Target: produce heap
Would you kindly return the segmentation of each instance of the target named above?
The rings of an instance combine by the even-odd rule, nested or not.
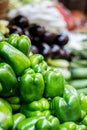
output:
[[[28,36],[31,40],[32,45],[31,50],[32,53],[34,54],[38,53],[44,56],[45,59],[47,63],[51,66],[53,66],[59,69],[60,68],[63,73],[64,76],[66,80],[70,79],[71,75],[70,71],[68,70],[69,66],[69,62],[71,62],[73,57],[73,55],[70,49],[66,48],[65,47],[65,46],[68,42],[69,41],[69,37],[65,34],[61,33],[48,32],[50,31],[46,30],[44,26],[36,24],[30,24],[27,18],[28,17],[26,17],[22,15],[18,15],[13,18],[9,20],[9,24],[8,26],[9,30],[9,34],[15,33],[20,35],[24,34]]]
[[[83,42],[83,46],[82,49],[78,50],[77,51],[77,47],[72,49],[71,47],[70,49],[68,45],[70,41],[68,35],[61,33],[57,33],[51,32],[46,30],[45,27],[37,24],[30,24],[27,18],[28,17],[26,17],[22,15],[18,15],[11,19],[10,19],[8,27],[9,29],[9,34],[16,33],[20,35],[23,34],[28,35],[26,36],[30,37],[32,45],[31,50],[31,51],[33,54],[38,53],[44,56],[44,57],[46,61],[49,65],[57,68],[60,69],[64,77],[69,83],[70,84],[74,86],[79,92],[83,92],[86,96],[87,94],[87,47],[86,42],[87,44],[87,39]],[[73,42],[72,45],[73,47]],[[76,44],[78,44],[77,42]]]
[[[70,64],[71,77],[71,81],[70,79],[69,83],[74,86],[77,90],[79,92],[83,92],[86,96],[87,94],[87,39],[86,39],[82,41],[81,45],[81,49],[79,50],[75,49],[77,48],[72,49],[73,52],[75,56]]]
[[[67,83],[64,78],[60,71],[48,66],[48,65],[41,54],[35,54],[29,55],[31,48],[31,43],[30,39],[26,36],[24,35],[12,34],[7,38],[6,38],[2,35],[0,35],[0,130],[54,130],[87,130],[87,97],[83,94],[78,94],[78,93],[75,88],[68,84]]]

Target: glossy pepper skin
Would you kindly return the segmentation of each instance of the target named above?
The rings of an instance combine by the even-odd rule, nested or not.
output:
[[[30,66],[30,62],[29,58],[20,51],[8,43],[4,41],[0,42],[0,55],[4,60],[4,61],[10,65],[13,69],[16,74],[17,75],[21,75],[23,71],[29,67]]]
[[[1,96],[6,97],[13,95],[17,92],[18,83],[17,80],[16,76],[13,70],[9,64],[5,63],[0,63],[0,85],[2,88],[0,94]]]
[[[15,112],[19,111],[19,110],[21,106],[20,100],[19,96],[11,96],[5,99],[10,103],[10,104],[12,108],[12,111]]]
[[[22,75],[20,79],[20,84],[19,82],[20,86],[20,90],[21,100],[24,102],[29,102],[27,103],[34,101],[34,100],[38,100],[43,96],[44,88],[44,80],[42,74],[38,73],[31,73],[30,75],[29,70],[28,72],[24,72],[26,73]]]
[[[4,130],[8,130],[12,128],[13,124],[12,111],[12,109],[9,103],[5,100],[1,98],[0,99],[0,128],[2,128]]]
[[[81,109],[87,113],[87,96],[82,93],[80,93],[81,106]]]
[[[30,102],[32,103],[26,104],[22,104],[21,108],[21,112],[26,115],[26,117],[38,116],[42,115],[46,115],[47,116],[51,114],[50,109],[49,111],[50,105],[47,99],[43,98],[39,99],[41,100]]]
[[[76,130],[87,130],[87,126],[86,125],[80,124],[81,125],[76,125]]]
[[[74,121],[72,122],[78,121],[81,117],[81,110],[80,99],[77,92],[73,87],[69,85],[65,85],[64,90],[64,92],[63,97],[60,97],[58,96],[53,99],[52,102],[51,106],[54,114],[58,117],[61,122]]]
[[[35,130],[58,130],[59,128],[59,122],[58,118],[55,117],[51,115],[49,116],[45,119],[41,119],[36,122],[35,126]]]
[[[35,130],[35,126],[36,122],[40,119],[44,119],[43,118],[45,119],[45,117],[43,116],[36,117],[38,116],[34,117],[32,117],[24,119],[24,120],[17,124],[16,130],[30,130],[28,129],[33,130]]]
[[[87,126],[87,115],[86,115],[81,122],[83,124]]]
[[[48,98],[51,97],[49,98],[54,98],[56,96],[62,96],[64,91],[64,78],[62,74],[58,71],[50,70],[46,70],[48,71],[44,71],[46,72],[42,75],[44,75],[45,87],[44,93],[44,97]]]
[[[8,38],[8,43],[9,43],[21,51],[26,55],[28,56],[30,52],[31,46],[31,42],[29,38],[30,37],[25,36],[27,35],[23,35],[19,36],[18,34],[11,34]]]
[[[50,116],[46,118],[45,116],[34,117],[28,118],[24,120],[17,125],[17,130],[58,130],[59,126],[59,122],[58,118],[55,117],[51,115]]]
[[[31,68],[35,70],[34,71],[38,73],[43,73],[46,69],[47,71],[48,66],[46,62],[44,61],[44,57],[40,54],[34,54],[30,56],[29,57],[31,64]]]
[[[13,126],[12,130],[16,130],[17,124],[24,120],[26,118],[24,114],[20,113],[17,113],[13,115]]]
[[[76,124],[73,122],[65,122],[61,124],[60,125],[60,129],[58,130],[76,130]]]

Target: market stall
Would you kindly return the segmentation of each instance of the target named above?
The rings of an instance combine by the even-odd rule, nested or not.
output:
[[[86,27],[86,14],[81,11],[74,10],[70,10],[67,5],[59,2],[60,1],[45,0],[41,1],[41,0],[36,1],[34,0],[11,0],[1,1],[2,10],[5,9],[4,13],[1,17],[0,24],[0,130],[87,130],[87,40]],[[2,3],[4,1],[4,6]]]

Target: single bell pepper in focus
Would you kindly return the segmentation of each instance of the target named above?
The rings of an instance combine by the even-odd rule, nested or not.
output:
[[[9,64],[13,69],[16,74],[17,75],[21,75],[23,71],[29,67],[30,66],[30,62],[29,58],[20,51],[8,43],[4,41],[3,41],[1,42],[0,43],[0,54],[1,58],[3,58],[5,62]]]
[[[2,88],[0,94],[2,96],[7,97],[13,95],[17,92],[17,87],[18,85],[16,76],[13,70],[9,64],[5,63],[0,63],[0,84]]]
[[[40,54],[34,54],[30,56],[29,57],[31,64],[31,68],[34,69],[35,72],[40,72],[41,73],[46,70],[47,70],[48,66],[46,62],[44,61],[44,57]]]
[[[38,73],[36,73],[30,74],[26,72],[26,73],[21,76],[19,84],[20,84],[20,92],[21,100],[24,102],[29,102],[27,103],[34,101],[34,100],[38,100],[43,96],[44,88],[44,80],[42,74]]]
[[[1,98],[0,99],[0,128],[2,128],[4,130],[8,130],[12,128],[13,124],[12,111],[12,109],[9,103],[5,100]]]
[[[64,92],[63,97],[58,97],[60,96],[54,97],[54,99],[52,101],[51,107],[53,111],[54,115],[56,115],[59,119],[61,122],[72,121],[78,121],[81,117],[81,110],[80,99],[78,94],[75,88],[71,86],[66,84],[64,88]]]
[[[76,130],[76,124],[73,122],[65,122],[61,124],[60,125],[60,129],[58,130]]]
[[[30,37],[25,36],[27,35],[23,35],[19,36],[18,34],[11,34],[8,38],[8,43],[9,43],[21,51],[26,55],[28,56],[30,52],[31,46],[31,42],[29,38]]]
[[[24,114],[20,113],[17,113],[13,115],[13,126],[12,130],[15,130],[17,126],[17,124],[24,120],[26,118]]]
[[[22,104],[21,108],[21,112],[26,115],[26,117],[36,116],[45,115],[47,116],[50,115],[51,112],[49,111],[50,105],[47,99],[43,98],[39,99],[41,100],[30,102],[32,103],[26,104]]]
[[[54,98],[56,96],[62,96],[64,91],[64,81],[65,83],[64,78],[62,74],[63,73],[61,73],[57,70],[58,71],[52,70],[48,70],[46,71],[45,71],[43,75],[45,76],[43,76],[44,78],[45,84],[44,97],[48,98],[51,97],[49,98]]]

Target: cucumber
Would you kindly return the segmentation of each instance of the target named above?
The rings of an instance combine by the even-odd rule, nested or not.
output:
[[[80,56],[86,59],[87,59],[87,50],[82,50],[78,53],[80,53]]]
[[[77,91],[78,93],[82,93],[86,95],[87,95],[87,88],[82,88],[84,89],[78,89]]]
[[[80,68],[83,67],[75,62],[71,62],[70,65],[69,69],[70,68]]]
[[[77,89],[84,88],[86,88],[87,86],[87,79],[76,79],[78,80],[74,79],[76,80],[72,80],[69,82],[70,84],[71,85]]]
[[[78,78],[82,79],[83,78],[87,78],[87,68],[72,68],[74,69],[70,69],[71,73],[71,77],[74,78]]]
[[[70,63],[70,67],[74,68],[77,67],[81,68],[82,67],[87,67],[87,60],[83,59],[75,59]]]
[[[78,50],[74,49],[71,51],[73,52],[75,56],[77,56],[81,58],[87,59],[87,49],[82,50]]]
[[[52,66],[61,68],[65,68],[69,67],[69,62],[67,60],[63,59],[54,59],[48,58],[47,61],[48,64]]]
[[[87,67],[87,60],[84,60],[80,59],[74,62],[77,63],[77,64],[82,66]]]

